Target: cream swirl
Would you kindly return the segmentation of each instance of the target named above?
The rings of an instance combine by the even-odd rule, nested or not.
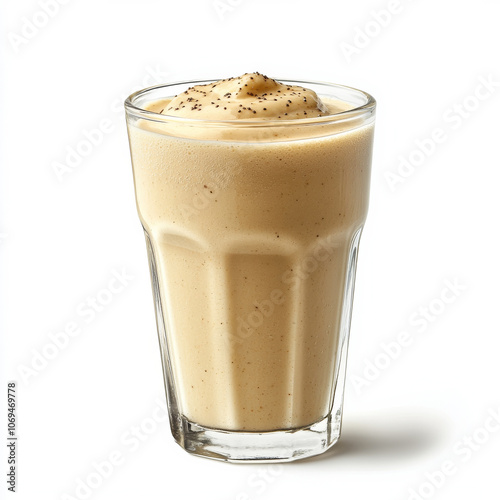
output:
[[[204,85],[197,85],[176,96],[161,110],[161,114],[190,118],[221,120],[249,119],[268,120],[281,119],[285,120],[311,118],[332,114],[314,91],[304,87],[284,84],[259,73],[246,73],[241,76],[222,80]]]

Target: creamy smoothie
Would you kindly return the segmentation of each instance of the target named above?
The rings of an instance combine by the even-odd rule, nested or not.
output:
[[[305,87],[282,84],[257,72],[205,85],[196,85],[185,92],[146,104],[152,120],[128,121],[138,211],[154,256],[166,332],[164,349],[169,352],[172,388],[180,416],[203,427],[232,431],[269,431],[301,428],[322,420],[332,408],[338,364],[339,334],[345,294],[348,259],[364,223],[367,212],[373,132],[373,123],[345,124],[327,118],[352,109],[352,104],[319,95]],[[242,126],[226,127],[226,122],[240,122]],[[202,126],[193,120],[206,121]]]

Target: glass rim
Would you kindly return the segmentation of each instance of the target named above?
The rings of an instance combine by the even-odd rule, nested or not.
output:
[[[292,84],[320,86],[332,89],[340,89],[357,94],[365,98],[366,102],[351,109],[332,114],[319,117],[292,119],[275,119],[269,120],[247,119],[220,120],[186,117],[162,114],[144,109],[134,103],[139,98],[158,89],[184,85],[193,86],[213,83],[221,79],[186,80],[159,84],[141,89],[129,95],[124,102],[126,113],[135,117],[157,122],[202,126],[207,126],[263,128],[274,127],[321,125],[336,123],[362,118],[365,114],[367,119],[375,113],[376,101],[372,95],[356,88],[344,85],[321,81],[298,80],[283,78],[274,78],[279,82]],[[167,94],[164,98],[171,97]]]

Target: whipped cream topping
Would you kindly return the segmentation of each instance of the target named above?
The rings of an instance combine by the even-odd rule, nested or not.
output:
[[[259,73],[246,73],[241,76],[222,80],[204,85],[197,85],[174,97],[160,112],[160,114],[190,118],[221,120],[253,119],[264,120],[313,118],[331,114],[331,112],[314,91],[303,87],[284,84]]]

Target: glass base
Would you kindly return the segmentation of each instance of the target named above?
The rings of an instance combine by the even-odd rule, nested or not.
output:
[[[190,421],[183,414],[179,401],[172,368],[159,286],[155,255],[149,235],[145,232],[147,242],[160,347],[172,434],[178,444],[190,454],[213,459],[237,463],[242,462],[267,463],[293,461],[321,454],[334,445],[340,437],[349,333],[352,308],[358,245],[361,233],[361,227],[353,237],[350,247],[343,302],[338,349],[334,374],[334,385],[329,406],[330,410],[327,416],[321,420],[305,427],[265,432],[256,431],[252,432],[232,431],[209,428]]]
[[[178,421],[179,427],[173,431],[178,444],[189,453],[202,457],[231,462],[275,463],[292,461],[318,455],[326,451],[338,441],[340,434],[341,415],[339,411],[336,415],[327,417],[318,422],[303,428],[265,432],[251,432],[229,431],[207,428],[192,422],[183,417]]]

